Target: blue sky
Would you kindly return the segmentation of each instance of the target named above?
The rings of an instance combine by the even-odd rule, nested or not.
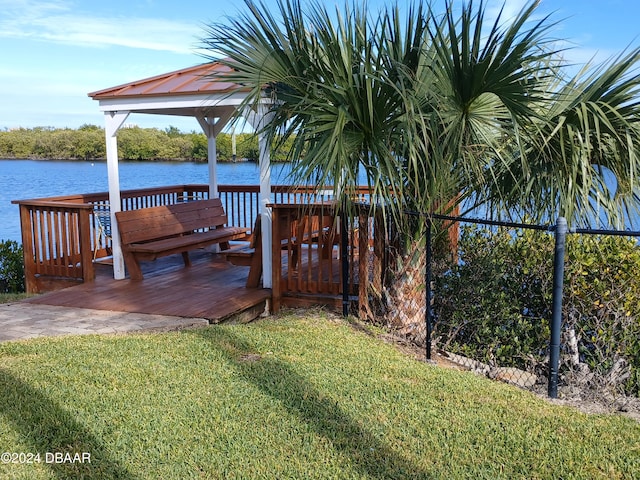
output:
[[[244,6],[241,1],[204,0],[113,0],[105,1],[83,0],[0,0],[0,128],[47,126],[76,128],[85,123],[103,125],[103,115],[99,112],[97,103],[86,95],[90,92],[202,63],[203,59],[197,52],[199,41],[205,34],[205,25],[214,22],[224,22],[225,16],[235,16]],[[552,18],[561,22],[553,31],[554,36],[571,42],[573,48],[567,55],[573,62],[585,62],[595,55],[597,59],[606,59],[631,45],[640,46],[640,3],[633,0],[542,0],[539,14],[552,13]],[[127,121],[145,127],[165,128],[171,125],[186,131],[199,130],[196,120],[146,115],[132,115]],[[525,0],[506,0],[506,12],[517,12]],[[382,0],[369,0],[372,9],[386,3]],[[488,0],[491,9],[501,5],[503,1]],[[442,0],[435,0],[435,11],[441,10]]]

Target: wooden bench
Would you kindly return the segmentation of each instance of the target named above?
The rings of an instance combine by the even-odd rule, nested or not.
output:
[[[143,277],[139,262],[142,260],[151,261],[162,256],[181,253],[186,267],[190,265],[188,251],[216,244],[224,250],[229,249],[229,241],[246,239],[249,229],[240,227],[226,226],[227,220],[220,198],[118,212],[116,215],[124,260],[131,279],[140,281]]]

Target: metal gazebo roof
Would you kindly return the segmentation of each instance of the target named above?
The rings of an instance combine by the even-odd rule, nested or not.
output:
[[[89,93],[88,96],[98,101],[102,111],[128,111],[132,113],[151,113],[166,115],[193,116],[210,116],[213,111],[223,111],[241,104],[243,95],[239,93],[237,84],[212,79],[211,75],[228,73],[229,68],[216,62],[194,66]]]

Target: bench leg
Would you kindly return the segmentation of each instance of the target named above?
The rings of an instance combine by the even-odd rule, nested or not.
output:
[[[257,288],[259,285],[260,279],[262,275],[262,245],[257,245],[255,249],[254,253],[251,258],[251,263],[249,273],[246,284],[246,288]]]
[[[132,253],[123,250],[123,255],[125,264],[129,274],[130,279],[138,281],[143,279],[143,275],[138,261]]]
[[[182,255],[185,267],[190,267],[191,265],[190,257],[189,256],[188,251],[184,251],[183,253],[182,251]]]

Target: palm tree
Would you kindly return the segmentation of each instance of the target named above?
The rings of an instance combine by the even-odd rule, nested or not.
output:
[[[631,74],[640,56],[638,49],[602,67],[584,71],[567,81],[560,55],[547,35],[552,24],[548,17],[533,20],[539,1],[530,2],[514,19],[503,25],[499,16],[492,24],[486,24],[484,3],[464,5],[458,15],[448,2],[443,16],[419,4],[410,8],[402,19],[398,5],[371,15],[365,3],[351,5],[332,13],[316,2],[304,10],[299,0],[278,0],[278,12],[271,11],[266,5],[246,0],[247,12],[228,22],[210,25],[204,42],[215,59],[233,68],[227,79],[250,88],[247,107],[271,97],[273,118],[264,131],[274,140],[295,139],[290,154],[298,178],[339,187],[355,184],[362,171],[375,194],[401,209],[414,208],[428,212],[444,198],[474,198],[477,203],[489,202],[493,210],[519,208],[530,215],[552,217],[561,213],[573,223],[584,223],[592,218],[594,208],[602,208],[615,219],[622,205],[628,211],[637,206],[638,89],[639,77]],[[613,176],[618,187],[615,193],[608,190],[605,176]]]
[[[247,0],[248,13],[227,24],[212,25],[205,43],[216,53],[224,57],[218,60],[232,67],[234,71],[225,78],[250,88],[247,106],[252,107],[268,95],[273,101],[271,111],[274,117],[264,130],[272,142],[295,138],[289,157],[294,163],[294,175],[299,179],[323,185],[334,185],[340,197],[348,185],[356,185],[360,170],[364,171],[370,187],[377,196],[385,199],[390,191],[401,192],[404,184],[397,171],[398,151],[407,141],[406,115],[402,93],[388,76],[388,63],[397,61],[382,54],[381,48],[388,41],[385,37],[388,28],[386,14],[371,22],[364,8],[349,9],[332,17],[327,10],[317,4],[304,13],[298,0],[278,0],[279,16],[274,15],[266,6]],[[396,38],[391,39],[398,56],[414,57],[413,63],[420,57],[408,49],[420,50],[425,28],[421,24],[416,31],[407,31],[404,45]]]
[[[469,2],[457,10],[448,1],[441,16],[419,3],[407,8],[404,17],[397,5],[372,14],[366,3],[352,3],[332,13],[318,2],[303,9],[300,0],[278,0],[275,13],[263,3],[246,0],[247,12],[225,22],[211,24],[203,41],[211,53],[210,58],[232,67],[224,79],[249,89],[245,107],[251,108],[268,99],[273,120],[263,130],[271,140],[294,140],[290,155],[297,179],[322,185],[333,184],[337,197],[345,197],[363,173],[373,194],[383,202],[386,219],[403,228],[408,246],[421,238],[424,226],[401,222],[405,209],[431,212],[445,204],[485,205],[490,214],[517,212],[548,220],[564,214],[573,225],[588,223],[599,208],[614,222],[623,208],[629,211],[637,207],[640,133],[637,96],[640,76],[632,74],[640,59],[639,49],[599,67],[587,67],[572,78],[549,31],[554,24],[549,17],[536,18],[539,1],[532,1],[512,20],[487,22],[485,4]],[[610,192],[608,176],[615,180],[618,190]]]

